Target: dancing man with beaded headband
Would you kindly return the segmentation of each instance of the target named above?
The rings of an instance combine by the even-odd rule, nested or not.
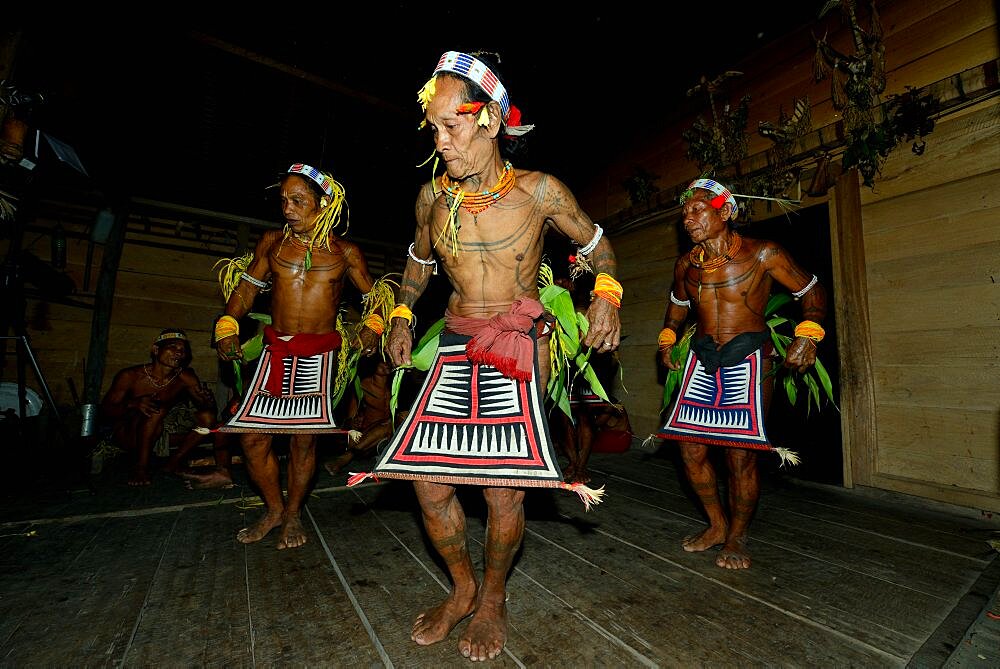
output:
[[[422,646],[443,640],[462,619],[473,616],[457,643],[460,654],[474,662],[494,658],[502,651],[507,637],[506,578],[524,534],[524,487],[562,484],[562,476],[553,462],[544,413],[538,409],[549,371],[549,353],[537,283],[545,232],[551,227],[585,247],[598,231],[564,184],[546,173],[516,169],[507,161],[509,145],[532,127],[520,125],[520,112],[512,106],[491,54],[446,52],[418,96],[446,173],[421,188],[415,207],[417,226],[388,335],[387,351],[396,366],[410,365],[413,342],[411,309],[440,263],[452,286],[438,353],[422,390],[387,453],[399,456],[375,474],[414,480],[426,530],[450,572],[453,587],[444,601],[418,614],[410,637]],[[603,237],[588,249],[590,266],[599,273],[599,286],[586,314],[590,325],[583,344],[607,352],[619,346],[621,286],[613,278],[616,267],[611,244]],[[480,582],[468,550],[464,512],[456,496],[456,485],[481,484],[488,510],[483,576]],[[436,457],[435,451],[455,447],[450,458]],[[493,458],[502,449],[507,462]]]
[[[752,564],[747,547],[749,525],[759,500],[758,450],[773,450],[763,429],[773,385],[773,376],[768,375],[772,362],[765,311],[774,281],[788,289],[801,302],[803,317],[787,350],[783,364],[802,373],[815,362],[817,345],[824,333],[820,324],[826,313],[826,292],[815,276],[802,269],[780,245],[770,241],[744,238],[728,224],[739,215],[735,195],[712,179],[698,179],[691,183],[681,198],[684,228],[696,246],[676,261],[670,299],[658,341],[662,364],[675,371],[682,363],[672,361],[671,352],[690,312],[694,310],[696,328],[684,369],[680,391],[659,436],[678,441],[688,480],[702,504],[709,523],[708,528],[681,541],[685,551],[696,552],[722,546],[715,564],[726,569],[746,569]],[[708,445],[727,446],[728,484],[728,515],[720,500],[715,470],[709,458]]]
[[[344,188],[329,175],[305,164],[293,164],[279,180],[284,229],[264,232],[252,253],[226,263],[220,278],[227,301],[225,313],[215,324],[216,353],[225,361],[244,360],[244,351],[239,338],[239,320],[248,314],[259,292],[271,290],[271,321],[263,330],[264,347],[257,369],[234,414],[219,431],[239,433],[249,475],[260,491],[266,508],[262,518],[236,534],[242,543],[258,542],[273,528],[281,526],[278,549],[298,547],[307,541],[299,514],[315,470],[315,442],[318,433],[344,432],[333,423],[334,400],[345,381],[346,347],[360,347],[364,355],[375,353],[384,330],[384,319],[395,298],[385,279],[373,281],[359,246],[334,234],[345,202]],[[364,312],[356,334],[347,334],[338,315],[342,292],[347,278],[363,294]],[[291,434],[287,497],[281,491],[278,460],[271,445],[275,433]]]

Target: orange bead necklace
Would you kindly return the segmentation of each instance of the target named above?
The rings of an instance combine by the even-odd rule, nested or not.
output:
[[[507,195],[515,185],[515,172],[510,162],[506,162],[504,170],[497,183],[492,189],[478,193],[464,192],[459,185],[453,185],[446,174],[442,174],[442,186],[452,200],[459,199],[461,207],[474,215],[483,211]]]
[[[704,262],[705,249],[700,246],[690,251],[689,255],[689,259],[692,265],[696,268],[701,269],[703,273],[712,273],[732,260],[740,250],[742,243],[742,236],[733,231],[733,238],[725,253],[721,256],[705,261]]]

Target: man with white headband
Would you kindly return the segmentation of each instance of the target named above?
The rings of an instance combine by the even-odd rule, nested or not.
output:
[[[475,406],[497,388],[512,388],[511,394],[540,399],[537,388],[545,389],[549,372],[548,338],[537,328],[544,319],[537,284],[545,233],[550,227],[585,247],[589,263],[598,274],[593,298],[586,313],[590,326],[583,344],[608,352],[619,346],[621,285],[613,278],[616,266],[613,250],[564,184],[546,173],[515,169],[507,159],[509,143],[519,141],[532,127],[523,125],[490,54],[446,52],[417,96],[446,172],[421,188],[416,204],[417,224],[396,307],[392,314],[387,350],[394,365],[410,365],[413,341],[411,309],[440,265],[452,285],[439,353],[446,348],[445,335],[458,343],[447,344],[456,351],[444,372],[490,379],[488,389],[466,387],[447,404],[438,402],[446,388],[424,389],[390,447],[390,452],[411,423],[428,414],[427,401],[454,416],[459,429],[484,456],[490,446],[481,427],[496,417],[485,411],[478,417],[466,418],[467,398],[477,392]],[[397,477],[413,479],[428,534],[448,567],[453,589],[443,602],[418,614],[410,637],[421,646],[444,640],[462,618],[473,616],[457,643],[460,654],[476,662],[497,657],[507,639],[506,578],[524,534],[523,486],[542,485],[504,473],[480,480],[488,511],[483,578],[479,580],[467,547],[464,510],[455,496],[459,478],[440,478],[429,469]],[[541,421],[519,415],[519,427],[551,447],[543,412]],[[446,443],[423,436],[419,448],[431,452]],[[495,414],[507,411],[511,405],[497,402]],[[478,468],[469,477],[482,476]]]
[[[684,551],[698,552],[722,546],[715,564],[726,569],[749,569],[748,529],[759,499],[758,450],[776,450],[769,443],[763,428],[773,386],[772,357],[762,351],[771,339],[764,315],[774,281],[788,289],[801,303],[803,317],[786,352],[784,366],[803,372],[815,362],[817,344],[825,334],[820,324],[826,313],[826,292],[815,276],[803,270],[781,246],[771,241],[744,238],[728,223],[738,216],[737,196],[712,179],[693,180],[681,198],[684,228],[696,246],[678,258],[662,331],[658,339],[662,364],[675,371],[685,364],[681,387],[667,421],[658,436],[678,441],[688,480],[698,496],[710,523],[708,528],[681,541]],[[727,515],[718,494],[716,474],[708,454],[708,445],[725,446],[729,475],[729,506]],[[692,309],[698,323],[686,361],[672,362],[671,353]]]
[[[217,431],[239,433],[248,473],[265,503],[264,517],[238,532],[237,539],[244,544],[260,541],[274,528],[281,526],[277,549],[300,547],[308,540],[299,515],[315,471],[315,447],[318,434],[344,431],[334,423],[334,403],[342,384],[346,350],[354,338],[338,330],[338,309],[347,279],[367,298],[357,337],[364,356],[374,354],[385,325],[381,305],[393,303],[391,288],[388,299],[379,297],[362,251],[357,245],[335,234],[345,202],[344,188],[328,174],[306,164],[294,163],[280,179],[281,210],[286,223],[283,229],[263,232],[252,254],[229,262],[220,277],[227,303],[224,315],[215,324],[216,351],[222,360],[239,361],[245,356],[239,335],[239,320],[249,313],[256,297],[263,291],[271,291],[271,323],[263,328],[264,348],[257,368],[232,416]],[[282,492],[278,459],[272,448],[273,434],[290,434],[287,497]]]

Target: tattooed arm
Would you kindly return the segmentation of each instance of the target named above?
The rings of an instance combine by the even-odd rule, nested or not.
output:
[[[423,260],[433,259],[433,249],[430,231],[431,223],[431,214],[435,198],[432,188],[432,184],[428,183],[422,188],[417,200],[415,211],[417,224],[412,254]],[[426,288],[433,273],[431,266],[418,263],[412,257],[408,257],[398,295],[398,303],[411,308]],[[412,334],[406,319],[397,317],[392,319],[386,349],[394,366],[411,365]]]
[[[261,236],[256,245],[253,260],[246,270],[246,274],[265,282],[271,273],[269,253],[273,242],[283,234],[279,231],[268,231]],[[226,306],[225,314],[234,318],[238,321],[249,312],[257,295],[261,291],[258,287],[245,280],[240,280],[231,294]],[[216,351],[220,359],[226,360],[243,359],[243,354],[238,334],[223,338],[216,343]]]
[[[362,295],[369,293],[375,283],[369,272],[366,259],[362,251],[356,244],[341,239],[336,242],[342,248],[347,267],[347,276]],[[377,348],[380,336],[366,325],[358,329],[357,336],[357,343],[365,356],[372,355]]]
[[[793,258],[780,245],[768,241],[765,254],[764,268],[774,279],[790,291],[795,292],[802,290],[811,282],[813,275],[807,272],[795,262]],[[812,339],[805,337],[796,337],[788,347],[784,365],[803,373],[815,362],[817,345]],[[826,290],[817,282],[801,297],[802,313],[803,318],[820,324],[826,315],[827,307]]]
[[[556,229],[582,246],[586,246],[594,237],[597,229],[589,216],[580,208],[575,198],[566,186],[554,177],[548,176],[544,195],[546,217]],[[614,350],[620,344],[620,323],[618,307],[599,297],[593,297],[586,314],[589,324],[589,330],[582,343],[587,346],[595,346],[604,351]],[[610,241],[603,235],[597,245],[587,258],[595,273],[606,273],[614,278],[616,271],[616,260]]]
[[[690,310],[690,306],[677,305],[673,300],[668,298],[667,308],[664,319],[664,328],[669,328],[674,331],[676,338],[680,339],[683,334],[682,329]],[[680,256],[675,264],[673,285],[670,292],[676,300],[681,302],[690,301],[684,279],[687,267],[687,254]],[[671,362],[671,355],[673,344],[660,349],[661,363],[669,369],[677,371],[685,361]]]

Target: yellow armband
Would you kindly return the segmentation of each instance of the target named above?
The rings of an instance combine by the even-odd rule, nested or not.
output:
[[[224,315],[217,320],[214,331],[214,341],[217,342],[227,337],[239,334],[239,325],[237,320],[233,317],[228,315]]]
[[[665,328],[658,334],[658,346],[659,350],[664,350],[667,348],[672,346],[677,340],[676,332],[670,328]]]
[[[405,304],[399,304],[391,312],[389,317],[390,323],[393,318],[404,318],[408,323],[412,325],[413,317],[412,311]]]
[[[620,308],[623,289],[620,283],[608,274],[601,272],[595,278],[595,286],[593,291],[593,295],[601,298],[611,303],[618,308]]]
[[[821,341],[825,335],[825,330],[816,322],[805,320],[798,324],[794,331],[795,337],[805,337],[817,342]]]

